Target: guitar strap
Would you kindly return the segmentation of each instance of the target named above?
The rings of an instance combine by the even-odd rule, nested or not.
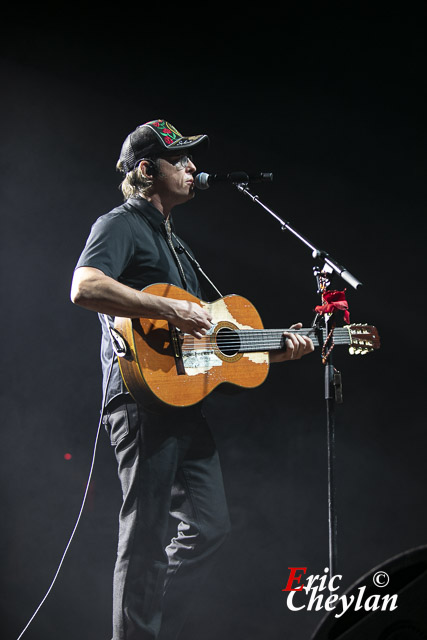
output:
[[[209,285],[217,296],[222,297],[222,295],[218,289],[207,275],[203,270],[198,262],[183,245],[174,232],[170,232],[178,246],[179,252],[184,252],[197,271],[202,277]]]
[[[172,231],[170,222],[169,218],[165,220],[165,228],[166,232],[167,242],[172,253],[174,257],[178,267],[183,285],[187,290],[187,282],[183,268],[175,247],[172,240]]]
[[[173,254],[177,262],[181,277],[186,288],[186,279],[178,256],[172,242],[172,236],[178,246],[177,248],[180,253],[184,252],[197,271],[208,284],[215,293],[216,296],[223,297],[218,289],[203,270],[198,262],[183,245],[171,228],[169,219],[166,220],[165,225],[167,240]],[[152,224],[148,218],[138,208],[137,210],[149,224]]]

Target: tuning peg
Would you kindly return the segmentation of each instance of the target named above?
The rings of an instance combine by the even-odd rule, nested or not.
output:
[[[349,354],[352,355],[365,355],[373,350],[371,347],[367,347],[363,348],[361,346],[357,347],[351,346],[349,348]]]

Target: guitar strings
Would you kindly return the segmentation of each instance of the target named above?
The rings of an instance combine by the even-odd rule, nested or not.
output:
[[[261,337],[267,339],[270,337],[276,337],[283,334],[284,332],[302,335],[309,335],[313,334],[312,337],[318,336],[314,330],[308,330],[304,333],[300,331],[283,329],[284,330],[229,330],[229,333],[221,333],[220,331],[215,334],[208,334],[202,337],[208,339],[214,335],[220,335],[222,340],[228,339],[232,339],[236,336],[241,336],[245,338],[251,338],[251,336],[256,338]],[[348,340],[349,332],[345,329],[339,332],[335,328],[334,333],[334,338],[346,337]],[[184,334],[186,340],[188,335],[189,334]]]
[[[210,352],[214,349],[241,352],[259,352],[279,349],[283,347],[284,332],[307,336],[311,336],[314,346],[319,347],[318,331],[314,328],[298,329],[253,329],[247,330],[231,329],[227,328],[229,332],[219,332],[215,334],[206,335],[199,339],[185,334],[180,348],[183,354],[195,352]],[[333,340],[336,345],[350,345],[358,342],[361,347],[374,347],[374,337],[366,326],[366,333],[360,333],[359,341],[354,335],[354,331],[350,331],[350,327],[335,327],[333,334]],[[325,330],[321,329],[322,337],[327,338]]]
[[[220,336],[220,341],[217,340],[218,334],[211,336],[205,336],[199,339],[193,337],[185,336],[182,345],[182,352],[188,353],[194,351],[199,351],[214,347],[231,349],[247,351],[253,350],[266,351],[270,349],[281,348],[283,337],[283,330],[253,330],[247,331],[243,330],[235,331],[229,334],[224,334]],[[349,344],[349,331],[343,327],[341,331],[334,330],[334,343],[338,345],[345,344]],[[315,330],[308,329],[303,332],[300,330],[290,330],[289,333],[299,333],[307,336]],[[312,339],[315,346],[319,345],[317,336],[313,335]]]
[[[220,341],[225,343],[244,340],[251,342],[256,341],[267,341],[276,340],[282,337],[284,332],[310,336],[313,332],[314,335],[311,335],[312,339],[317,339],[317,337],[312,330],[307,330],[306,333],[298,332],[298,330],[270,330],[266,331],[262,330],[252,330],[248,331],[242,330],[231,330],[230,333],[219,333],[206,335],[199,339],[192,337],[187,334],[184,334],[184,342],[186,341],[193,340],[211,342],[212,338],[216,338],[220,337]],[[339,332],[335,329],[333,336],[335,342],[339,340],[349,340],[349,332],[345,329]]]

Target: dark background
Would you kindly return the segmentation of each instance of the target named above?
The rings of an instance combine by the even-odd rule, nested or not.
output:
[[[198,7],[176,6],[146,12],[122,5],[91,18],[86,10],[34,18],[25,13],[4,22],[1,47],[2,95],[2,386],[2,638],[16,640],[49,586],[75,522],[87,480],[100,409],[99,325],[96,315],[71,305],[69,296],[72,271],[94,220],[121,202],[115,165],[124,137],[140,123],[159,117],[166,118],[184,134],[207,133],[211,140],[210,154],[199,161],[198,169],[209,172],[272,170],[275,182],[255,188],[266,204],[344,265],[365,285],[358,291],[346,287],[352,322],[374,323],[383,339],[380,351],[356,359],[343,348],[335,350],[335,364],[343,373],[344,404],[337,406],[337,458],[338,568],[344,589],[388,558],[427,543],[425,389],[423,377],[425,301],[424,293],[426,96],[425,11],[417,3],[382,11],[348,2],[317,4],[298,3],[247,8],[210,7],[203,18]],[[232,533],[186,627],[186,638],[308,639],[325,612],[289,612],[283,592],[290,566],[307,566],[307,574],[322,573],[328,562],[326,419],[323,395],[323,370],[318,352],[298,362],[272,366],[267,382],[256,390],[208,402],[208,410],[221,454],[233,526]],[[310,252],[263,210],[229,185],[197,193],[194,201],[175,211],[175,224],[221,292],[246,295],[260,311],[266,327],[283,327],[300,320],[307,327],[318,303]],[[111,589],[120,496],[114,459],[105,435],[101,433],[86,509],[55,587],[25,636],[29,640],[54,638],[104,640],[110,637]]]

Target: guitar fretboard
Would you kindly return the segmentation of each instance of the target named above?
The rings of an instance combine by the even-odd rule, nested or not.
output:
[[[285,345],[285,337],[282,332],[295,333],[310,337],[315,347],[319,347],[319,338],[322,345],[328,336],[325,329],[306,328],[297,330],[287,329],[280,329],[240,330],[231,332],[227,340],[227,347],[231,349],[234,348],[240,352],[249,352],[266,351],[283,349]],[[339,327],[334,329],[333,336],[334,344],[341,345],[351,344],[351,339],[349,331],[346,327]]]

